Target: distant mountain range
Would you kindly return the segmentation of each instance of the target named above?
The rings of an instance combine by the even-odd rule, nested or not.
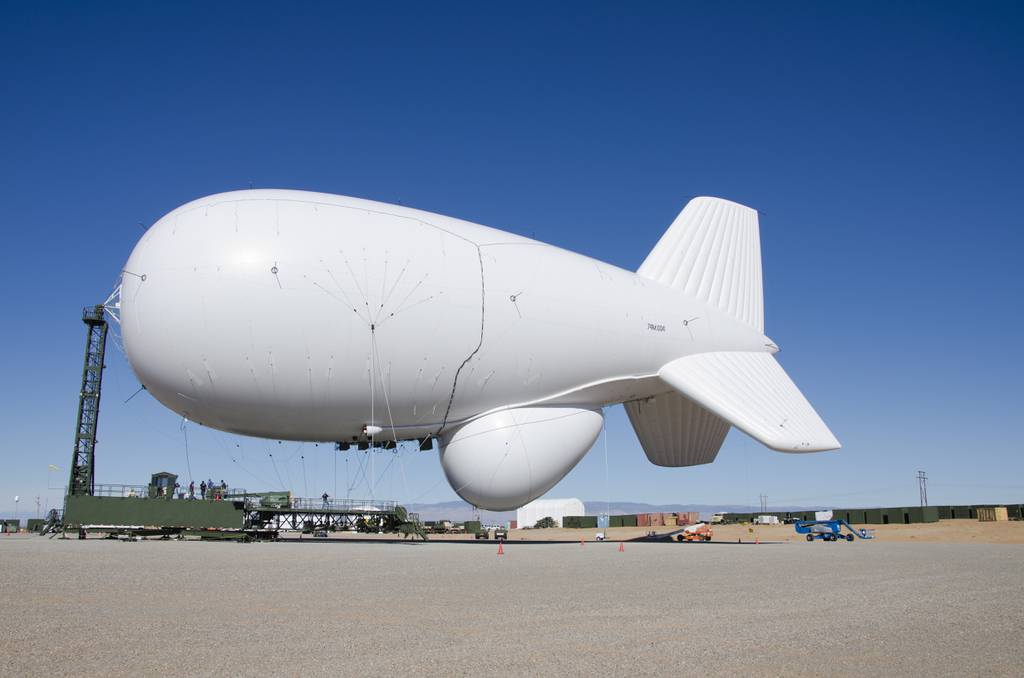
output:
[[[747,505],[668,504],[657,505],[638,502],[616,502],[588,501],[584,503],[587,515],[596,515],[607,512],[613,515],[664,512],[699,512],[702,519],[708,519],[715,512],[750,512],[758,510]],[[427,504],[405,504],[406,509],[419,514],[422,521],[446,520],[458,522],[475,519],[477,512],[472,506],[461,500]],[[516,511],[498,512],[481,510],[478,517],[486,523],[502,523],[516,519]],[[814,508],[790,506],[771,506],[768,510],[773,512],[814,510]]]

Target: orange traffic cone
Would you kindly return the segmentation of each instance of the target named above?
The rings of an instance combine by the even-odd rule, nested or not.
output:
[[[499,545],[497,553],[497,555],[504,555],[503,545],[503,541],[499,541]]]
[[[620,553],[623,552],[624,552],[624,543],[622,542],[620,542],[618,550]]]
[[[585,543],[583,538],[581,536],[580,542],[581,546],[585,546]]]
[[[760,543],[759,541],[759,537],[756,537],[755,540],[755,544],[759,544]]]

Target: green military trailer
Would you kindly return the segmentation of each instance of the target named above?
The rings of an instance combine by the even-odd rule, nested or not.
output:
[[[477,520],[465,521],[464,526],[465,533],[468,535],[473,535],[475,539],[490,539],[490,533],[488,529],[483,526],[481,522]]]

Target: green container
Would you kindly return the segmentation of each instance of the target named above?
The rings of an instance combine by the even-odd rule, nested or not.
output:
[[[241,505],[228,501],[211,501],[179,499],[112,497],[75,495],[66,497],[64,526],[74,528],[87,525],[104,526],[159,528],[169,527],[178,528],[206,528],[239,529],[243,528],[244,514]]]
[[[45,519],[37,518],[27,519],[27,523],[26,527],[29,532],[39,532],[46,523]]]
[[[956,505],[950,507],[952,519],[976,519],[977,517],[974,507],[970,505]]]
[[[577,529],[582,527],[581,522],[584,517],[582,516],[564,516],[562,522],[563,528],[573,529]]]
[[[619,515],[613,515],[609,517],[609,528],[619,527],[623,527],[623,521],[622,523],[623,516]]]
[[[853,525],[867,523],[866,512],[864,509],[835,509],[833,512],[835,519],[842,519]]]
[[[882,524],[882,509],[863,509],[864,516],[864,524]]]
[[[908,524],[912,522],[910,509],[901,507],[890,507],[881,509],[882,515],[882,524]]]
[[[592,528],[597,528],[598,519],[597,516],[583,516],[580,520],[580,527],[589,529]]]
[[[480,521],[466,521],[464,524],[464,529],[467,534],[476,534],[480,532],[482,525]]]
[[[620,516],[622,519],[622,527],[637,527],[637,516],[634,514]]]

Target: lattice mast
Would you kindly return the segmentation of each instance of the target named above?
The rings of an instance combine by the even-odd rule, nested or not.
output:
[[[87,327],[87,338],[73,454],[71,465],[68,489],[68,495],[92,495],[94,490],[95,466],[95,449],[106,341],[108,326],[104,316],[104,304],[84,308],[82,319]]]

